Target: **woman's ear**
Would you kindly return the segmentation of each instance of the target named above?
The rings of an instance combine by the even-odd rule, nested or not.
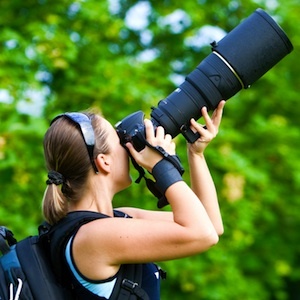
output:
[[[95,159],[95,163],[99,171],[105,173],[110,173],[111,167],[111,159],[109,155],[104,154],[100,153],[100,155],[99,153]]]

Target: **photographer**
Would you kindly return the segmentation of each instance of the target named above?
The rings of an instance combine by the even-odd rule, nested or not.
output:
[[[188,144],[188,154],[192,189],[185,183],[177,169],[156,151],[147,146],[138,153],[131,143],[126,143],[127,149],[138,164],[153,174],[159,188],[166,197],[171,207],[171,212],[145,210],[127,207],[114,210],[112,201],[115,194],[131,185],[129,170],[129,155],[121,144],[115,129],[108,121],[98,115],[87,113],[63,114],[54,119],[44,138],[44,151],[48,174],[47,187],[43,201],[43,212],[46,220],[51,224],[55,224],[73,212],[82,211],[91,211],[100,213],[108,217],[89,222],[77,229],[64,246],[62,262],[66,267],[65,280],[69,286],[75,287],[78,299],[114,299],[114,290],[123,268],[127,265],[143,265],[142,281],[139,285],[148,296],[137,296],[137,299],[159,300],[159,270],[152,262],[181,258],[203,252],[218,242],[218,236],[224,232],[215,187],[204,157],[204,149],[217,134],[221,120],[225,101],[221,101],[211,118],[204,106],[201,112],[207,127],[200,126],[195,120],[191,120],[191,128],[202,136],[194,144]],[[146,141],[153,146],[160,146],[170,155],[175,155],[175,145],[170,135],[165,133],[164,128],[160,126],[154,130],[151,120],[145,120]],[[95,137],[94,144],[89,142],[91,135]]]

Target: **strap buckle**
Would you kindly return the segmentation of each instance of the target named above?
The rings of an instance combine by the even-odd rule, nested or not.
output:
[[[138,285],[138,283],[132,281],[127,279],[123,279],[122,284],[123,287],[128,290],[132,292],[132,290],[133,292]]]

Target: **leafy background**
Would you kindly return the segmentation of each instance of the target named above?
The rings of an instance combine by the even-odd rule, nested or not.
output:
[[[300,106],[298,96],[300,87],[299,50],[300,43],[299,26],[300,5],[298,0],[260,0],[244,1],[214,0],[156,1],[40,0],[1,0],[0,5],[0,180],[1,188],[0,223],[13,229],[18,239],[37,232],[37,226],[41,221],[41,201],[45,187],[46,174],[43,160],[42,139],[52,117],[61,112],[81,110],[97,106],[113,124],[134,111],[141,110],[149,117],[151,107],[164,98],[210,53],[209,43],[220,38],[260,6],[277,20],[293,42],[294,51],[259,80],[248,90],[240,92],[227,102],[220,134],[207,151],[207,159],[218,190],[225,228],[225,233],[217,246],[205,253],[194,257],[162,263],[162,267],[168,271],[168,280],[162,283],[162,299],[249,300],[273,300],[300,299],[300,239],[299,196],[300,192],[299,127]],[[131,205],[155,210],[156,202],[142,183],[131,187],[116,196],[115,205]],[[186,167],[185,141],[181,135],[176,138],[178,152]],[[185,176],[188,181],[188,169]]]

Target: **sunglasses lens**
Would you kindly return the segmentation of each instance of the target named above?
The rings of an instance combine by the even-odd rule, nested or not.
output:
[[[78,126],[82,134],[85,144],[87,148],[92,165],[97,174],[98,170],[95,164],[94,159],[94,155],[95,137],[93,128],[91,122],[90,118],[86,115],[82,113],[79,113],[71,112],[69,113],[65,113],[58,116],[52,120],[51,124],[56,120],[61,117],[65,116],[66,117]]]

